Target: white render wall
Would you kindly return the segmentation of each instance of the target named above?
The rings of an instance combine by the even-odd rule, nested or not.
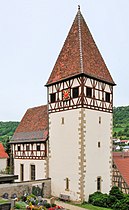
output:
[[[49,131],[50,153],[50,172],[52,196],[56,196],[59,197],[60,193],[68,194],[72,200],[78,200],[78,183],[79,179],[78,170],[79,166],[78,162],[78,158],[79,154],[78,149],[79,146],[78,141],[79,137],[78,133],[79,123],[78,118],[79,120],[79,110],[75,109],[77,110],[73,110],[67,111],[54,113],[49,115]],[[67,178],[70,180],[69,183],[69,191],[66,191],[66,183],[65,179]],[[64,124],[60,123],[62,122],[62,116],[64,119]]]
[[[28,181],[31,180],[31,165],[35,165],[35,180],[45,179],[46,178],[45,175],[46,175],[45,170],[45,164],[46,160],[31,160],[23,159],[25,160],[21,159],[14,159],[14,174],[17,175],[18,175],[17,183],[18,182],[22,181],[21,180],[20,174],[21,176],[20,169],[20,165],[23,164],[24,166],[24,181]]]
[[[102,177],[102,183],[101,192],[108,193],[112,185],[112,175],[111,171],[112,165],[112,156],[111,158],[112,142],[111,138],[112,132],[112,114],[100,111],[93,110],[81,108],[80,109],[70,110],[59,112],[49,114],[49,131],[50,153],[50,174],[51,181],[52,195],[59,197],[60,193],[62,193],[70,195],[71,200],[80,200],[81,191],[85,190],[84,191],[84,199],[88,200],[88,195],[98,190],[97,189],[97,177]],[[69,185],[69,191],[65,190],[66,183],[65,179],[67,178],[70,180]],[[84,147],[84,155],[82,158],[80,155],[80,151],[81,145],[82,143],[82,148]],[[64,124],[61,123],[63,117],[64,119]],[[99,125],[99,119],[101,116],[101,122]],[[100,142],[100,149],[98,146],[98,142]],[[80,180],[82,181],[80,186]],[[81,174],[82,172],[82,178],[80,174]],[[82,140],[79,139],[82,137]]]
[[[85,139],[86,145],[86,166],[85,187],[85,192],[86,200],[88,200],[89,193],[90,194],[96,191],[97,191],[97,177],[101,177],[102,179],[101,186],[101,192],[106,193],[108,193],[112,186],[112,175],[111,171],[112,165],[112,155],[111,157],[112,149],[112,137],[111,139],[112,133],[112,114],[110,113],[103,112],[92,110],[85,110],[86,116],[86,135]],[[101,117],[101,122],[99,125],[99,117]],[[98,142],[100,142],[100,149],[98,146]]]
[[[7,158],[0,158],[0,171],[4,171],[6,169],[7,165]]]

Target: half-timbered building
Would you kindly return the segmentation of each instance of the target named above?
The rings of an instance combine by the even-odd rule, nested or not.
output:
[[[124,151],[122,152],[114,152],[113,155],[113,185],[118,186],[123,193],[129,194],[129,152],[124,152]]]
[[[67,196],[72,200],[81,201],[88,200],[88,195],[98,190],[103,192],[108,193],[112,185],[112,120],[113,98],[113,87],[115,84],[103,59],[97,47],[86,23],[78,7],[78,11],[67,37],[50,76],[46,84],[48,96],[48,105],[30,109],[26,113],[22,120],[13,137],[14,174],[19,174],[19,181],[51,177],[51,194],[56,197]]]
[[[46,178],[48,175],[47,169],[47,165],[48,159],[47,160],[48,152],[48,146],[47,148],[48,142],[48,123],[47,106],[45,105],[46,106],[33,107],[35,108],[28,109],[16,130],[11,141],[13,154],[14,164],[14,173],[15,175],[19,175],[18,181],[22,181],[35,180]]]

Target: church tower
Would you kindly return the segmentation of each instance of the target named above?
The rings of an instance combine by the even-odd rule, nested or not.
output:
[[[96,191],[100,191],[107,194],[112,186],[112,120],[113,98],[113,87],[115,84],[96,45],[85,21],[80,11],[80,7],[79,6],[78,11],[67,37],[46,85],[48,89],[48,102],[49,124],[49,177],[51,177],[51,181],[52,195],[59,197],[61,194],[70,196],[70,199],[76,201],[81,201],[88,200],[88,195]]]

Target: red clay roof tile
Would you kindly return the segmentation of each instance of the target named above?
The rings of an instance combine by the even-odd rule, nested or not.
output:
[[[127,152],[123,153],[116,153],[118,154],[113,153],[113,160],[122,177],[123,177],[125,181],[128,185],[129,187],[129,153],[125,153]]]
[[[51,74],[46,85],[51,85],[49,84],[55,83],[62,80],[67,79],[76,75],[83,73],[87,75],[88,76],[101,80],[108,83],[115,84],[110,74],[100,53],[95,43],[86,23],[79,9],[65,42],[56,62]]]
[[[48,120],[47,105],[43,105],[45,106],[40,106],[28,109],[22,119],[20,123],[15,132],[15,133],[22,132],[27,132],[38,131],[43,130],[48,128]]]
[[[3,158],[9,158],[7,153],[6,153],[3,145],[2,144],[1,142],[0,145],[0,159]]]

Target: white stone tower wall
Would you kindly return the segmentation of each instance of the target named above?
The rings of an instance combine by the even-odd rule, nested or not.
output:
[[[75,200],[79,200],[79,193],[78,195],[79,189],[78,187],[79,177],[78,171],[79,167],[79,162],[78,158],[79,154],[79,141],[78,143],[79,137],[79,130],[78,132],[79,124],[79,110],[75,109],[77,110],[72,110],[68,111],[60,112],[53,113],[49,115],[49,126],[50,156],[50,166],[49,164],[50,170],[51,183],[52,191],[52,195],[55,196],[59,197],[61,193],[65,194],[70,195],[70,199]],[[70,179],[69,180],[69,190],[65,190],[66,188],[66,178]],[[62,124],[62,117],[64,121],[64,124]]]
[[[87,110],[89,109],[85,110],[86,126],[85,144],[86,152],[86,166],[85,187],[85,197],[87,201],[88,199],[89,194],[93,193],[93,192],[97,191],[97,177],[101,177],[102,180],[101,185],[101,192],[106,193],[108,193],[112,186],[112,114],[110,113],[103,112],[92,110]],[[98,147],[98,142],[100,142],[100,147]],[[99,120],[101,121],[99,124]]]

